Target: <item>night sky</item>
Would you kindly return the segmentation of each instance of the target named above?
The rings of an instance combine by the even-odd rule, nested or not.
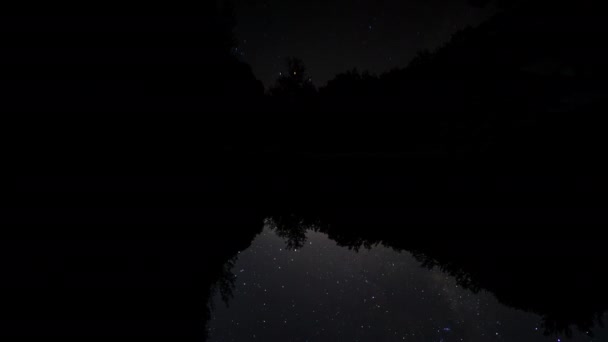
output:
[[[469,25],[477,25],[491,14],[491,9],[479,9],[468,4],[466,0],[272,0],[234,0],[238,25],[236,31],[239,46],[237,52],[243,60],[251,65],[256,76],[268,87],[279,76],[279,72],[285,69],[284,59],[289,56],[301,58],[307,66],[314,83],[318,86],[324,84],[336,74],[356,67],[360,70],[367,70],[377,74],[395,67],[404,67],[420,50],[436,48],[446,42],[454,32]]]

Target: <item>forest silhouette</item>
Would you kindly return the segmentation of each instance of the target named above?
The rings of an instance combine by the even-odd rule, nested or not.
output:
[[[245,155],[263,158],[352,155],[401,156],[403,162],[418,166],[429,162],[459,163],[473,170],[482,165],[494,165],[494,173],[512,174],[529,171],[562,179],[565,188],[591,192],[605,188],[601,158],[605,146],[603,136],[606,84],[606,50],[600,42],[606,31],[601,8],[586,1],[561,3],[502,1],[497,4],[474,1],[477,6],[498,6],[498,13],[479,26],[458,31],[448,43],[434,51],[423,51],[405,67],[375,75],[356,70],[343,72],[318,89],[311,82],[303,61],[290,57],[282,75],[266,93],[251,69],[235,55],[234,16],[230,6],[214,1],[208,1],[184,9],[150,6],[134,15],[127,8],[120,14],[83,7],[66,12],[53,8],[35,15],[3,17],[0,28],[7,38],[2,45],[0,86],[4,99],[3,107],[14,127],[11,140],[16,142],[15,162],[25,173],[34,170],[95,174],[122,173],[156,175],[193,173],[220,163],[214,157],[233,159]]]
[[[379,214],[365,219],[398,220],[406,213],[412,223],[437,225],[510,222],[509,235],[540,233],[527,231],[523,224],[599,224],[607,220],[603,212],[608,184],[603,157],[606,96],[606,48],[600,43],[607,30],[601,6],[586,0],[561,3],[510,1],[497,4],[475,1],[477,6],[498,6],[500,10],[480,26],[457,32],[447,44],[435,51],[423,52],[407,66],[378,75],[356,70],[341,73],[318,89],[311,82],[304,62],[295,57],[288,60],[282,76],[266,92],[249,67],[235,56],[234,16],[231,7],[207,1],[188,6],[122,7],[123,12],[112,12],[113,7],[37,8],[38,13],[1,18],[0,29],[7,38],[2,44],[0,83],[9,124],[7,162],[17,175],[8,187],[16,194],[5,202],[12,208],[8,219],[43,224],[45,215],[27,215],[28,207],[81,207],[157,205],[171,198],[172,206],[211,205],[231,207],[338,208],[399,208],[403,215]],[[580,235],[593,233],[579,226]],[[74,222],[87,215],[74,213]]]

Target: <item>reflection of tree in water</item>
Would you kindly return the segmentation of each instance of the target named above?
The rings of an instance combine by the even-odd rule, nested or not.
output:
[[[568,337],[572,337],[573,333],[572,326],[576,326],[579,331],[584,333],[592,338],[595,334],[591,331],[597,326],[604,328],[603,319],[604,312],[596,312],[586,319],[582,319],[575,317],[571,318],[575,320],[573,323],[565,322],[562,317],[555,317],[550,314],[543,316],[543,321],[541,325],[543,328],[547,336],[559,333],[563,334]]]
[[[336,242],[338,246],[353,250],[358,252],[362,247],[369,249],[379,244],[379,242],[348,234],[342,234],[338,231],[334,231],[325,226],[325,223],[318,219],[310,218],[291,214],[289,215],[280,215],[268,217],[265,221],[265,225],[279,236],[285,240],[287,249],[298,249],[303,247],[307,240],[306,234],[308,231],[321,232],[328,235],[328,237]]]
[[[263,226],[259,224],[261,218],[254,216],[250,218],[252,224],[244,226],[239,228],[240,235],[229,239],[228,236],[234,232],[228,230],[222,231],[222,240],[213,240],[209,242],[215,246],[209,249],[213,251],[222,251],[222,258],[216,260],[217,262],[207,259],[206,264],[207,268],[204,274],[207,289],[205,293],[206,299],[205,316],[203,320],[205,323],[203,337],[203,341],[208,339],[209,331],[206,325],[211,318],[211,314],[215,309],[213,300],[218,294],[224,305],[229,306],[230,302],[234,297],[237,276],[233,271],[237,261],[240,252],[249,248],[256,236],[262,232]],[[211,257],[218,257],[212,251]]]
[[[442,263],[430,256],[418,251],[412,250],[410,252],[416,260],[420,262],[422,266],[430,270],[437,268],[443,272],[448,274],[454,278],[460,286],[475,293],[479,293],[482,289],[480,285],[472,276],[472,275],[459,268],[452,262]]]
[[[606,281],[598,277],[599,263],[592,256],[574,252],[575,248],[592,248],[583,242],[563,242],[571,246],[571,252],[563,254],[551,254],[556,246],[513,240],[489,240],[485,241],[471,240],[437,241],[416,241],[400,236],[397,229],[344,226],[331,220],[289,214],[273,216],[265,220],[266,225],[285,240],[288,248],[300,248],[304,246],[308,230],[324,233],[339,246],[348,248],[357,252],[362,248],[368,249],[380,245],[400,252],[407,251],[427,269],[437,268],[455,278],[459,286],[476,293],[485,290],[490,292],[502,303],[511,307],[540,315],[545,335],[572,336],[574,327],[584,334],[593,336],[592,329],[597,326],[603,327],[602,316],[608,306],[608,299],[605,293]]]
[[[286,248],[293,250],[302,248],[305,244],[307,239],[306,232],[309,230],[314,231],[318,231],[319,227],[319,222],[316,220],[310,220],[294,215],[286,215],[284,216],[278,216],[265,219],[265,225],[286,241]]]
[[[235,281],[237,277],[232,271],[235,265],[238,258],[236,255],[223,265],[221,270],[217,281],[211,286],[210,291],[210,298],[216,297],[214,296],[219,293],[221,299],[223,303],[228,307],[230,300],[234,298]],[[211,311],[214,309],[213,305],[213,301],[209,301],[209,308]]]
[[[493,255],[484,250],[485,254],[465,253],[457,254],[454,250],[440,251],[443,246],[435,248],[418,248],[408,249],[416,259],[420,261],[424,267],[431,269],[436,267],[454,277],[460,286],[474,292],[486,290],[492,293],[499,301],[507,306],[538,314],[542,317],[541,325],[546,336],[557,335],[573,336],[573,328],[586,335],[593,336],[592,328],[603,327],[603,316],[607,308],[607,300],[604,289],[605,281],[595,283],[597,264],[589,261],[590,256],[569,255],[544,255],[542,247],[538,246],[537,255],[524,248],[517,253],[507,254],[499,246]],[[510,245],[517,242],[510,240]]]

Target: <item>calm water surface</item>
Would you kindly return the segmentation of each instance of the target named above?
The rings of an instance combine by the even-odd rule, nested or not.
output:
[[[505,306],[487,292],[474,293],[457,285],[455,279],[439,270],[422,267],[420,262],[407,252],[400,252],[381,246],[355,251],[338,245],[324,234],[310,230],[306,232],[307,238],[303,247],[295,250],[286,248],[286,241],[267,226],[246,251],[240,252],[232,267],[233,279],[232,290],[218,291],[212,300],[213,312],[208,328],[211,341],[412,341],[608,341],[608,332],[604,329],[593,330],[594,338],[574,329],[573,336],[545,336],[541,317]]]

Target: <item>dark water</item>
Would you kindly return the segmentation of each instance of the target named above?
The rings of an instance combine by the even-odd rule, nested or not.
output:
[[[208,324],[209,340],[217,341],[428,341],[608,341],[608,331],[597,326],[580,328],[569,325],[566,329],[556,328],[547,316],[504,305],[491,291],[464,288],[458,280],[440,267],[423,267],[421,257],[404,250],[400,251],[375,243],[363,248],[340,246],[324,233],[314,229],[307,230],[295,247],[289,248],[285,233],[272,228],[272,224],[267,224],[261,234],[257,236],[249,248],[239,253],[232,267],[232,290],[223,299],[219,292],[211,299],[213,310]],[[514,288],[514,295],[527,299]],[[564,298],[555,297],[553,301],[558,302]],[[509,283],[509,276],[502,280]],[[565,296],[577,296],[566,292]]]

